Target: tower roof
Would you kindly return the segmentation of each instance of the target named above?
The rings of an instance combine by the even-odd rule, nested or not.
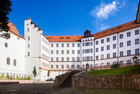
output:
[[[137,10],[136,23],[139,24],[140,24],[140,2],[139,0],[138,10]]]

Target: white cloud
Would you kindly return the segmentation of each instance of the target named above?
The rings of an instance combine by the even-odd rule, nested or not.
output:
[[[91,13],[91,16],[103,19],[107,19],[111,13],[117,11],[119,8],[119,2],[115,1],[111,2],[113,3],[105,4],[101,2],[101,5],[97,6],[95,9],[91,10],[90,15]]]
[[[101,24],[100,29],[101,31],[109,28],[109,25],[105,24]]]

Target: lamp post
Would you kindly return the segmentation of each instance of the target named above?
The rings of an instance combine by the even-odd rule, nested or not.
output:
[[[139,57],[135,56],[132,58],[134,63],[137,65],[137,58]]]

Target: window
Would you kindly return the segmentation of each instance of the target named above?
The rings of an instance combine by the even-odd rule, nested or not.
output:
[[[96,48],[96,52],[98,52],[98,48]]]
[[[104,55],[101,55],[101,59],[104,59]]]
[[[128,56],[131,55],[131,50],[127,50],[127,54]]]
[[[92,42],[90,43],[91,45],[92,47]]]
[[[80,59],[81,58],[77,57],[77,61],[80,61]]]
[[[91,60],[93,60],[92,56],[91,55]]]
[[[67,47],[69,47],[69,44],[67,44]]]
[[[10,65],[10,58],[8,56],[7,61],[7,65]]]
[[[67,61],[69,61],[69,57],[67,57]]]
[[[64,57],[63,58],[62,56],[61,61],[64,61]]]
[[[64,69],[64,65],[61,65],[61,68]]]
[[[107,50],[110,50],[110,45],[108,45],[107,48]]]
[[[75,69],[75,66],[73,65],[70,67],[73,69]]]
[[[127,46],[131,46],[131,41],[127,41]]]
[[[30,44],[28,44],[28,48],[30,48]]]
[[[77,53],[80,54],[80,50],[77,50]]]
[[[120,64],[123,64],[123,61],[120,61]]]
[[[53,57],[51,57],[51,61],[53,61]]]
[[[62,44],[62,47],[64,47],[64,44]]]
[[[96,41],[96,45],[98,45],[98,41]]]
[[[83,45],[84,47],[84,42]]]
[[[83,49],[83,53],[84,55],[84,51]]]
[[[113,44],[113,49],[116,49],[116,44]]]
[[[91,54],[92,53],[92,49],[90,49]]]
[[[77,46],[80,47],[80,44],[78,42]]]
[[[120,43],[120,48],[123,47],[123,42]]]
[[[69,65],[67,65],[67,68],[69,68]]]
[[[64,50],[62,50],[61,53],[64,54]]]
[[[75,61],[74,57],[72,57],[72,61]]]
[[[53,50],[51,50],[51,54],[53,54]]]
[[[135,39],[135,44],[139,44],[139,39]]]
[[[72,54],[76,53],[74,52],[76,51],[72,50]]]
[[[127,63],[131,63],[131,60],[127,60]]]
[[[30,41],[30,37],[28,37],[28,41]]]
[[[51,44],[51,47],[53,47],[53,44]]]
[[[27,28],[27,32],[29,32],[29,28]]]
[[[107,54],[107,59],[111,58],[110,57],[110,54]]]
[[[56,61],[60,61],[59,60],[57,56]]]
[[[59,47],[58,43],[57,45],[56,43],[56,47]]]
[[[96,60],[99,60],[99,58],[100,57],[96,56]]]
[[[30,52],[28,52],[28,56],[30,56]]]
[[[123,37],[123,34],[120,34],[120,39],[124,38]]]
[[[83,56],[83,60],[84,62],[84,58]]]
[[[59,67],[57,64],[56,66],[57,70]]]
[[[74,47],[74,44],[72,44],[72,47]]]
[[[67,54],[69,54],[69,50],[67,50]]]
[[[101,47],[101,51],[104,51],[104,47]]]
[[[51,65],[51,69],[53,69],[53,65]]]
[[[5,47],[8,47],[8,43],[5,43]]]
[[[102,38],[101,43],[104,43],[104,39],[103,40]]]
[[[135,35],[138,35],[139,33],[139,29],[137,30],[135,30]]]
[[[107,38],[107,42],[110,42],[110,38]]]
[[[139,54],[139,49],[135,49],[135,54]]]
[[[127,37],[130,37],[131,36],[131,32],[127,32]]]
[[[60,51],[56,50],[56,54],[59,54],[59,52]]]
[[[120,57],[124,56],[123,55],[123,51],[120,52]]]
[[[113,36],[113,41],[116,40],[116,36]]]
[[[13,66],[16,66],[16,59],[14,59],[13,62]]]
[[[113,58],[116,58],[116,53],[113,53]]]

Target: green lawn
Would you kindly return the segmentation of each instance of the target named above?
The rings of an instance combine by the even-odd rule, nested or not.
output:
[[[140,72],[140,66],[138,65],[134,65],[136,66],[130,66],[122,68],[116,68],[101,70],[94,70],[90,71],[87,75],[119,75],[132,74],[139,74]]]

